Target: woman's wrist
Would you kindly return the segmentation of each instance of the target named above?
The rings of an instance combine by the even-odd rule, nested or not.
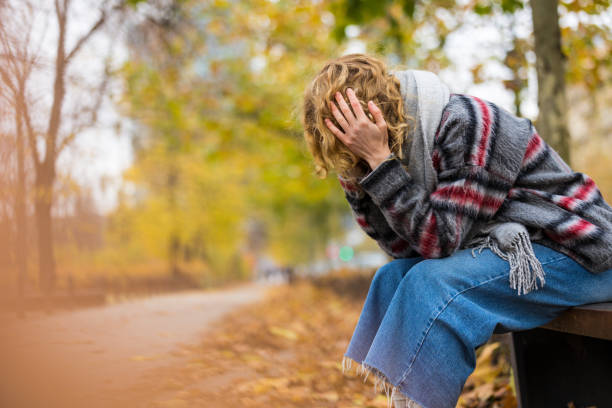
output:
[[[390,160],[394,158],[396,154],[388,150],[387,151],[382,154],[381,154],[376,157],[369,160],[368,163],[370,166],[371,170],[373,170],[377,167],[384,161]]]

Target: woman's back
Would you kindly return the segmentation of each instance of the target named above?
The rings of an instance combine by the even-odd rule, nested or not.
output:
[[[463,153],[471,156],[458,159],[477,165],[485,163],[488,171],[498,173],[513,183],[505,199],[494,215],[494,220],[517,222],[529,228],[532,240],[562,252],[576,260],[592,272],[599,272],[612,268],[612,209],[605,201],[594,181],[586,174],[573,171],[540,136],[530,120],[518,117],[490,102],[474,96],[453,94],[449,102],[449,111],[460,105],[466,110],[462,114],[470,117],[462,142],[467,146]],[[439,174],[445,170],[443,157],[453,142],[437,138],[433,153]],[[516,135],[524,130],[508,132],[508,127],[515,130],[529,128],[527,144],[523,150],[523,142]],[[513,150],[522,156],[518,172],[501,172],[515,167],[509,161],[516,160]],[[443,115],[443,122],[458,116]]]
[[[540,136],[530,120],[518,117],[493,103],[474,96],[453,93],[445,107],[434,140],[432,161],[438,177],[437,189],[430,194],[404,182],[410,177],[404,168],[391,162],[382,164],[353,185],[341,182],[361,227],[389,253],[390,248],[405,258],[408,247],[427,259],[448,256],[458,249],[469,246],[490,225],[500,222],[517,222],[527,227],[534,242],[538,242],[567,254],[593,273],[612,269],[612,209],[604,200],[598,188],[589,176],[572,170]],[[410,166],[407,153],[401,162],[406,168]],[[367,200],[374,200],[376,205],[367,205]],[[363,188],[368,194],[355,194]],[[410,148],[410,143],[405,143],[406,153]],[[400,179],[405,188],[398,188]]]

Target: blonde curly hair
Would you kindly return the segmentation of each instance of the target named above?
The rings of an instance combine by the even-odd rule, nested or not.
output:
[[[388,71],[384,62],[374,57],[359,53],[345,55],[327,62],[307,87],[303,95],[303,108],[301,120],[304,130],[304,137],[314,160],[315,172],[319,178],[327,177],[329,170],[333,169],[342,177],[353,182],[370,171],[368,163],[350,151],[327,127],[324,120],[328,117],[336,127],[341,128],[332,113],[329,104],[337,91],[346,96],[346,89],[350,87],[355,91],[365,113],[374,121],[367,107],[367,101],[372,100],[381,110],[387,125],[389,149],[399,157],[403,158],[402,147],[408,133],[409,120],[414,123],[414,118],[405,114],[399,80]]]

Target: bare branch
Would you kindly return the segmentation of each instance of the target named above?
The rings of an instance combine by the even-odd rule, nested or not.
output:
[[[101,7],[101,14],[99,18],[96,22],[90,29],[90,30],[79,39],[73,48],[68,54],[66,58],[66,63],[77,54],[83,45],[104,25],[107,19],[108,15],[105,9]],[[120,2],[112,7],[112,10],[122,10],[125,6],[125,0],[121,0]]]
[[[89,116],[83,122],[77,125],[71,130],[70,134],[63,138],[63,139],[59,144],[56,151],[58,155],[73,141],[76,136],[86,129],[95,125],[98,119],[98,113],[100,110],[106,91],[110,77],[108,59],[107,62],[104,77],[97,88],[95,100],[93,104],[90,107],[79,114],[74,113],[73,118],[75,121],[81,116]]]
[[[3,69],[1,65],[0,66],[0,78],[3,82],[15,95],[16,91],[16,87],[12,79],[8,74],[6,70]]]
[[[59,0],[55,0],[54,2],[56,14],[59,20],[60,16],[61,18],[62,13],[61,6],[60,8]]]
[[[27,33],[24,38],[11,37],[7,30],[6,26],[0,26],[0,45],[3,52],[2,57],[9,62],[7,70],[0,65],[0,78],[4,83],[12,92],[12,104],[14,108],[17,123],[25,125],[28,144],[32,152],[34,163],[39,166],[39,159],[38,152],[36,148],[36,135],[32,124],[27,97],[27,86],[31,73],[37,63],[36,56],[29,56],[29,47],[31,39],[31,27],[28,27]]]
[[[33,127],[28,105],[25,94],[25,89],[21,90],[23,98],[21,100],[21,110],[23,123],[25,124],[28,143],[32,153],[35,165],[38,167],[41,163],[40,158],[38,151],[36,147],[36,135],[35,131]]]
[[[105,22],[107,17],[106,12],[102,9],[101,15],[95,24],[91,27],[89,31],[79,39],[72,50],[68,54],[66,58],[66,62],[70,61],[74,56],[81,48],[91,37],[91,36],[103,26]]]
[[[75,138],[78,132],[82,131],[84,129],[77,129],[75,130],[65,137],[63,139],[57,148],[57,152],[58,156],[68,145],[70,145]]]
[[[16,74],[19,72],[18,65],[16,59],[16,52],[14,48],[13,41],[7,37],[10,37],[4,27],[0,27],[0,44],[2,45],[3,55],[8,62],[14,73]]]

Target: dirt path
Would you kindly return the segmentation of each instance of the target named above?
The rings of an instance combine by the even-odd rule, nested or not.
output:
[[[135,388],[146,373],[164,366],[181,364],[187,357],[181,350],[202,340],[211,323],[238,307],[255,302],[263,298],[266,290],[264,286],[249,285],[220,291],[194,291],[130,301],[108,306],[58,313],[51,315],[30,315],[23,320],[12,316],[0,316],[0,406],[16,408],[61,407],[99,407],[137,406],[127,390]]]

